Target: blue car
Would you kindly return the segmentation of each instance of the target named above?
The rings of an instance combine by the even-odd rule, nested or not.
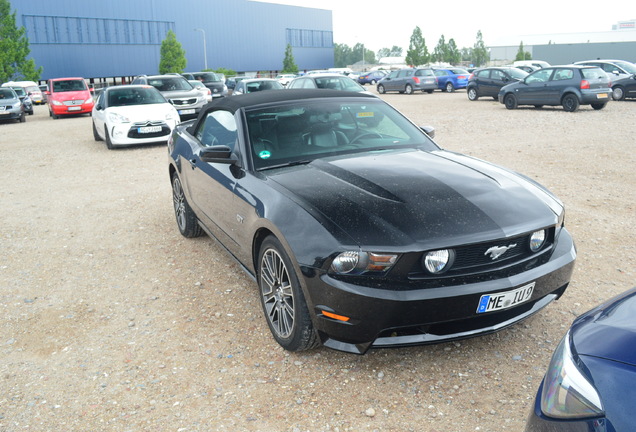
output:
[[[387,71],[377,70],[379,71],[374,71],[361,74],[357,80],[359,84],[363,85],[368,84],[375,85],[379,81],[385,76],[387,75]]]
[[[633,408],[636,399],[636,287],[583,314],[577,318],[556,349],[546,374],[539,388],[532,411],[526,425],[525,432],[600,432],[633,431],[636,424],[636,412]]]
[[[438,81],[438,88],[441,90],[449,93],[453,92],[457,89],[463,89],[467,87],[468,81],[470,73],[464,69],[451,67],[449,68],[435,68],[433,69]]]

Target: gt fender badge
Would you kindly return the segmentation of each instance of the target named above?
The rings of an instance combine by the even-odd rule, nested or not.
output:
[[[504,254],[507,251],[517,246],[517,243],[506,246],[494,246],[488,249],[488,250],[483,254],[487,256],[489,255],[492,260],[494,260],[498,258]]]

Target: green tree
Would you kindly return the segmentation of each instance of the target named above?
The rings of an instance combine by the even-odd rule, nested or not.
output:
[[[27,59],[30,50],[25,28],[16,26],[16,12],[11,13],[11,5],[9,0],[0,0],[0,82],[8,81],[15,78],[20,79],[37,81],[42,73],[42,67],[36,68],[34,59]]]
[[[455,42],[453,38],[448,40],[446,57],[445,61],[453,65],[458,65],[461,61],[461,53]]]
[[[348,64],[352,64],[348,61],[352,58],[352,50],[348,45],[335,43],[334,46],[334,66],[338,68],[342,68],[347,66]]]
[[[287,44],[285,51],[285,54],[283,62],[283,66],[282,73],[291,73],[295,74],[298,73],[298,67],[295,62],[293,55],[291,44]]]
[[[160,53],[159,74],[172,73],[182,73],[185,69],[187,62],[185,55],[185,51],[180,43],[176,38],[175,33],[170,29],[161,44]]]
[[[405,60],[407,64],[414,66],[418,66],[426,64],[430,61],[430,55],[420,28],[417,25],[411,34],[410,41]]]
[[[477,33],[476,41],[473,48],[472,57],[472,61],[475,67],[479,67],[486,64],[490,60],[490,55],[483,41],[483,37],[480,29]]]
[[[378,51],[376,55],[378,59],[385,57],[398,57],[402,56],[403,49],[400,47],[394,45],[394,46],[390,48],[386,48],[386,47],[379,50]]]
[[[530,53],[526,51],[525,52],[524,46],[522,40],[515,58],[515,61],[529,60],[533,59]]]
[[[435,62],[448,62],[448,46],[445,40],[444,35],[441,35],[437,45],[434,49],[432,57]]]

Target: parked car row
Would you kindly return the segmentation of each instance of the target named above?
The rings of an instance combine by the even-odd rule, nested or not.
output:
[[[447,92],[453,92],[457,89],[464,89],[467,85],[469,74],[465,69],[449,67],[451,68],[406,68],[392,71],[380,79],[377,83],[377,89],[378,93],[383,94],[388,91],[396,91],[400,93],[409,94],[419,91],[430,93],[438,89]]]

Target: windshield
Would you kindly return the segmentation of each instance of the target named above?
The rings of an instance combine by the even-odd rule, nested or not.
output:
[[[179,77],[164,77],[160,78],[154,78],[148,79],[148,84],[154,87],[160,91],[182,91],[192,90],[193,88],[188,82],[185,78]]]
[[[516,68],[508,68],[510,69],[506,69],[507,73],[514,78],[521,79],[525,78],[528,74],[528,73],[520,69]]]
[[[146,88],[118,88],[109,90],[108,95],[108,106],[113,107],[135,105],[141,105],[167,103],[164,97],[153,87],[148,87]]]
[[[365,89],[351,79],[346,77],[320,77],[315,79],[317,88],[330,89],[349,91],[359,92]]]
[[[453,74],[458,75],[466,75],[470,74],[466,70],[457,68],[453,68],[449,69]]]
[[[616,65],[622,68],[626,71],[633,74],[636,74],[636,65],[632,63],[622,61],[619,61],[615,62]]]
[[[19,97],[24,96],[26,96],[26,91],[21,87],[12,87],[13,89]]]
[[[9,88],[0,88],[0,99],[14,99],[17,97],[16,96],[13,90]]]
[[[194,73],[193,75],[196,80],[199,80],[205,83],[206,82],[216,82],[221,81],[221,78],[216,75],[215,73],[209,72],[203,72],[201,73]]]
[[[408,147],[416,147],[428,150],[438,149],[436,145],[418,128],[392,107],[380,100],[366,100],[362,102],[340,99],[332,100],[315,100],[290,103],[273,107],[250,110],[246,112],[246,117],[254,166],[257,170],[308,162],[323,157],[369,151],[384,151]]]
[[[59,81],[53,81],[52,83],[54,92],[60,92],[81,91],[88,90],[88,89],[84,80],[61,80]]]

